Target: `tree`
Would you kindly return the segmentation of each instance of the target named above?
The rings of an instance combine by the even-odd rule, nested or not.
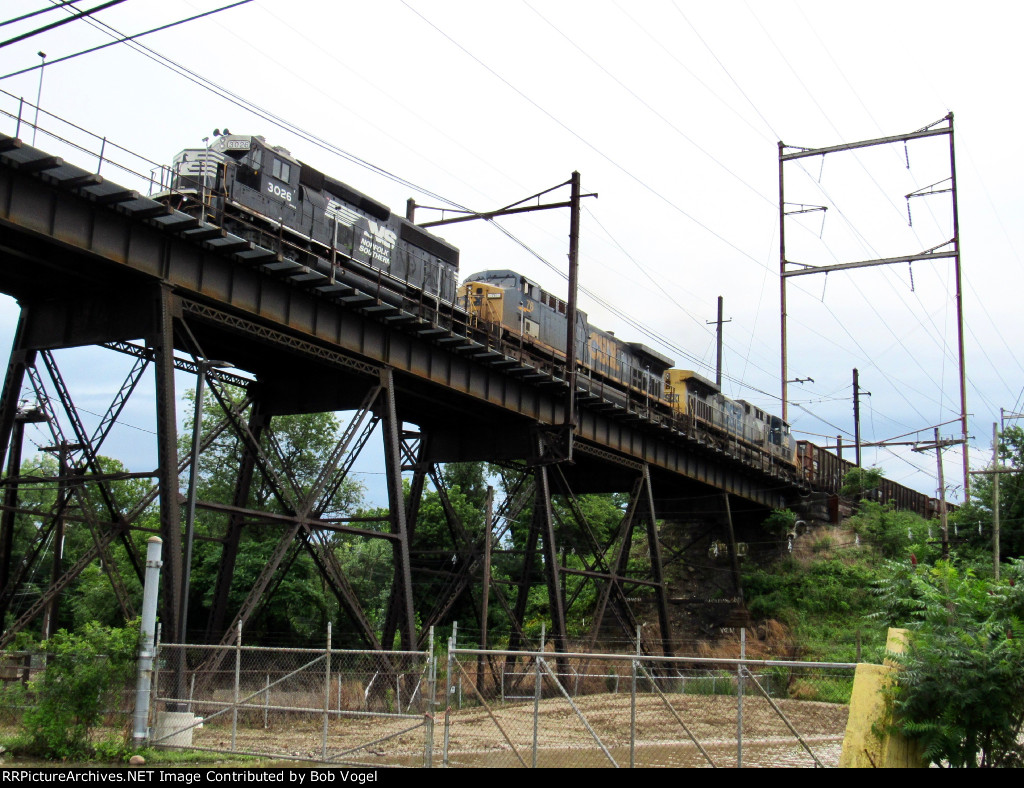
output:
[[[998,452],[1001,465],[1005,468],[1013,468],[1013,472],[1000,474],[999,488],[1000,506],[1000,554],[1002,560],[1024,556],[1024,429],[1017,427],[1009,427],[1000,434]],[[993,519],[994,479],[991,474],[981,474],[974,477],[971,490],[971,500],[951,515],[951,519],[976,550],[991,552]],[[980,524],[982,533],[977,533]]]
[[[275,416],[261,437],[261,449],[288,495],[303,496],[310,492],[341,434],[341,420],[334,412]],[[273,637],[284,642],[322,640],[327,621],[338,617],[338,604],[328,590],[311,558],[304,552],[297,557],[274,592],[274,605],[264,605],[261,614],[247,624],[247,631],[253,639]],[[199,508],[196,512],[195,535],[189,604],[189,630],[203,628],[213,603],[213,592],[221,565],[223,549],[218,542],[227,531],[228,515]],[[231,430],[225,430],[200,454],[196,499],[209,502],[232,504],[245,448],[243,440]],[[268,522],[243,526],[228,602],[229,612],[238,609],[271,557],[285,526]],[[245,506],[260,511],[287,513],[287,504],[278,498],[274,484],[257,468]],[[344,479],[324,512],[314,512],[317,516],[336,517],[351,514],[361,501],[364,488],[356,481]],[[204,440],[224,418],[224,408],[212,395],[205,401],[201,433]],[[179,453],[191,452],[192,423],[187,423],[180,441]],[[329,541],[336,554],[348,550],[346,540],[332,535]],[[240,401],[241,393],[228,388],[222,392],[229,406]],[[186,399],[194,400],[194,392],[187,392]],[[244,424],[248,414],[243,412],[239,418]],[[182,477],[183,490],[188,475]]]
[[[892,695],[899,732],[922,742],[926,758],[932,763],[957,767],[1024,765],[1024,748],[1020,742],[1024,715],[1024,561],[1013,560],[1000,581],[977,577],[971,570],[961,571],[950,561],[938,561],[933,568],[905,561],[888,563],[886,577],[877,587],[884,608],[880,616],[895,624],[906,624],[912,631],[909,653],[896,657],[902,665]]]
[[[875,467],[867,468],[855,467],[845,474],[839,495],[850,498],[858,498],[879,488],[884,474],[883,469]]]
[[[3,625],[9,626],[28,605],[33,603],[51,581],[55,542],[54,517],[60,487],[58,461],[50,454],[39,454],[24,460],[20,476],[34,480],[19,486],[19,505],[23,510],[14,517],[13,552],[14,557],[36,556],[31,571],[23,576],[21,587]],[[98,622],[110,626],[122,626],[125,622],[121,608],[111,589],[108,573],[116,571],[137,610],[141,602],[141,586],[120,539],[109,544],[108,553],[112,565],[105,566],[98,560],[86,566],[61,595],[56,626],[77,629],[88,622]],[[72,516],[65,522],[62,546],[62,565],[66,570],[95,545],[92,529],[87,519],[77,516],[87,513],[97,523],[109,522],[110,516],[94,483],[80,488],[81,496],[69,491],[68,511]],[[106,482],[117,505],[123,510],[129,510],[141,501],[147,490],[147,481],[140,479],[117,479]],[[96,463],[104,474],[118,474],[127,470],[118,460],[100,456]],[[134,533],[129,536],[143,556],[146,534]],[[144,512],[139,520],[144,524],[152,526],[149,512]],[[37,628],[43,620],[39,617],[28,629]],[[14,573],[20,571],[15,563]]]

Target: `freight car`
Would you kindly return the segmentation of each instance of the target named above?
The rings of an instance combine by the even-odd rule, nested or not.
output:
[[[576,341],[582,388],[599,387],[602,399],[615,402],[648,419],[667,420],[689,434],[700,433],[702,440],[756,465],[777,467],[797,479],[796,447],[787,423],[744,401],[734,401],[723,395],[715,384],[693,371],[675,369],[673,360],[640,343],[622,341],[613,334],[590,324],[584,312],[577,311]],[[460,305],[496,338],[527,349],[536,356],[564,363],[567,339],[565,302],[542,289],[538,284],[514,271],[487,270],[471,275],[460,288]]]
[[[833,452],[808,441],[798,441],[797,446],[797,456],[802,475],[813,488],[830,496],[830,514],[834,522],[839,522],[839,494],[844,477],[857,466]],[[869,499],[892,504],[898,509],[912,511],[929,520],[940,515],[941,502],[937,499],[883,477],[878,488],[865,495]],[[947,511],[955,510],[955,506],[947,504]]]
[[[399,306],[416,299],[426,299],[434,304],[452,304],[456,295],[459,249],[390,211],[388,207],[291,156],[285,148],[269,145],[263,137],[227,134],[216,136],[210,147],[185,149],[173,158],[169,188],[157,197],[182,210],[214,222],[226,231],[264,247],[278,251],[282,259],[297,262],[365,291],[379,293],[382,299]]]

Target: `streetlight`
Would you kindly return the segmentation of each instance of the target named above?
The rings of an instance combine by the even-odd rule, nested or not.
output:
[[[229,368],[235,366],[227,361],[196,358],[197,380],[190,465],[190,476],[187,494],[186,527],[184,564],[182,576],[182,592],[179,615],[179,643],[184,644],[187,631],[188,605],[195,517],[197,476],[205,386],[205,377],[208,370],[214,368]]]
[[[35,114],[32,145],[35,146],[36,142],[36,135],[38,128],[39,113],[40,109],[41,95],[46,59],[46,52],[40,51],[36,53],[42,60],[40,68],[39,81]]]

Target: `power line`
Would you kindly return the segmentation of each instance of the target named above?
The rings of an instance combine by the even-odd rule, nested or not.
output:
[[[107,2],[91,9],[74,13],[72,16],[16,36],[0,43],[0,48],[3,48],[11,44],[19,42],[64,25],[74,21],[88,17],[98,12],[125,2],[127,0],[109,0]]]
[[[101,50],[120,43],[131,42],[143,36],[162,31],[248,3],[253,0],[238,0],[238,1],[225,6],[202,13],[129,36],[124,36],[116,40],[69,55],[42,63],[4,75],[0,79],[4,79],[23,74],[72,59]]]
[[[29,13],[0,22],[0,27],[19,22],[48,12],[80,1],[78,0],[61,0],[58,5],[49,6]]]

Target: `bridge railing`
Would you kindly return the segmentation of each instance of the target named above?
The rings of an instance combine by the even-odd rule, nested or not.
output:
[[[116,180],[120,184],[144,194],[152,194],[170,185],[170,170],[166,165],[152,160],[115,142],[104,136],[95,133],[10,92],[0,89],[0,133],[21,139],[28,144],[42,149],[90,172]]]

